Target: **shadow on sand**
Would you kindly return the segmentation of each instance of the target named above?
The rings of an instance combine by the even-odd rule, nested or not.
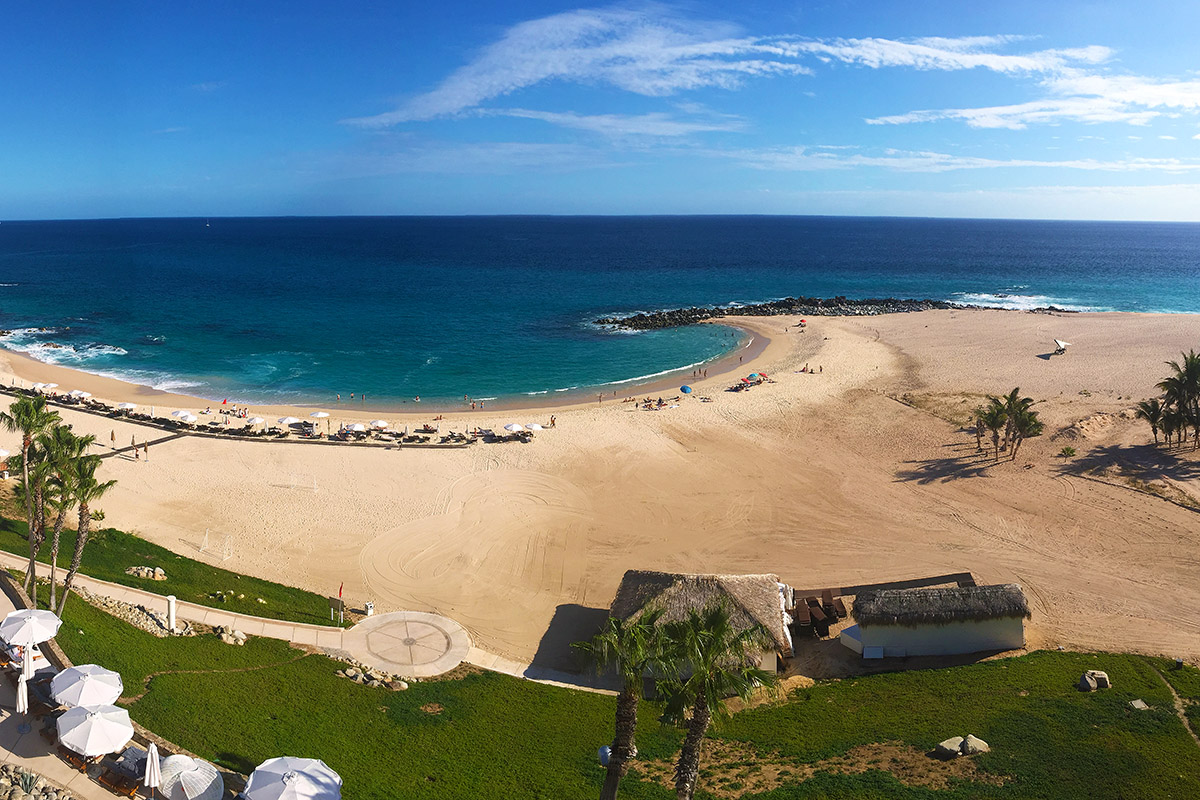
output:
[[[955,443],[942,446],[952,451],[951,455],[922,460],[904,462],[895,474],[895,481],[925,484],[950,481],[963,478],[978,477],[985,475],[989,467],[997,463],[985,441],[985,451],[979,452],[973,443]],[[1002,452],[1001,459],[1005,457]]]

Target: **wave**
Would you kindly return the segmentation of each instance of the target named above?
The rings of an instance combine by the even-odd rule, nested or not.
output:
[[[21,284],[15,283],[0,283],[0,287],[15,287],[20,285]]]
[[[547,394],[549,390],[541,390],[539,391],[532,391],[524,392],[523,394],[531,396]]]
[[[700,366],[710,361],[711,359],[696,362],[679,367],[665,370],[649,374],[621,380],[605,382],[597,385],[600,386],[612,386],[626,384],[663,376]]]
[[[1108,311],[1112,308],[1086,305],[1082,304],[1071,298],[1061,298],[1037,294],[958,292],[950,295],[947,299],[952,302],[985,307],[1018,310],[1029,310],[1053,306],[1061,309],[1075,311]]]
[[[31,338],[31,334],[40,334],[53,333],[54,329],[20,329],[11,332],[2,338],[4,347],[13,351],[22,353],[44,363],[56,365],[66,365],[77,366],[105,356],[126,356],[129,352],[122,347],[98,343],[88,343],[66,344]]]

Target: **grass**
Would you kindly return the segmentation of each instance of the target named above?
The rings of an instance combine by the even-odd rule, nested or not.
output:
[[[160,594],[173,594],[181,600],[249,615],[310,624],[330,624],[327,598],[307,591],[231,572],[180,555],[128,533],[109,528],[92,532],[84,551],[81,572],[91,577]],[[0,516],[0,549],[28,558],[29,547],[26,522]],[[76,537],[75,530],[63,530],[58,562],[61,569],[69,568]],[[161,567],[169,578],[165,581],[155,581],[125,574],[125,569],[132,566]],[[48,540],[39,551],[39,560],[47,564],[50,559],[50,544]]]
[[[71,603],[58,641],[73,660],[98,662],[122,671],[131,697],[148,675],[169,670],[207,670],[201,673],[170,672],[153,677],[146,695],[129,706],[132,717],[156,732],[205,757],[245,773],[266,758],[284,754],[322,758],[344,777],[348,798],[509,798],[527,800],[596,797],[602,777],[595,750],[612,736],[613,698],[484,673],[457,680],[415,683],[404,693],[359,686],[332,674],[340,665],[320,655],[304,655],[280,642],[254,639],[244,648],[230,647],[211,637],[156,639],[82,603]],[[715,730],[713,735],[744,744],[750,768],[766,763],[802,766],[875,742],[901,741],[926,751],[943,738],[972,732],[991,743],[993,752],[976,757],[983,773],[1004,778],[1004,784],[960,781],[941,791],[903,784],[880,763],[857,775],[819,773],[805,781],[751,796],[768,800],[803,798],[883,798],[940,799],[1200,797],[1200,752],[1175,715],[1169,691],[1152,669],[1158,662],[1133,655],[1041,652],[1022,657],[934,671],[900,672],[825,683],[794,692],[786,701],[741,712]],[[657,706],[643,704],[637,741],[642,759],[675,759],[682,734],[656,723]],[[1116,688],[1087,695],[1073,689],[1074,681],[1086,667],[1108,670]],[[622,783],[622,798],[669,800],[674,792],[631,776]],[[1200,696],[1200,672],[1187,670],[1173,674],[1181,695]],[[1136,713],[1126,703],[1139,696],[1154,708]],[[707,765],[715,780],[731,781]]]

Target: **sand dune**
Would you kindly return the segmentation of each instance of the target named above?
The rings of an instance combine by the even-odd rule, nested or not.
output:
[[[740,366],[769,373],[777,382],[738,395],[720,391],[728,376],[698,386],[714,403],[685,398],[676,409],[647,413],[618,402],[561,409],[556,430],[543,432],[532,445],[481,445],[458,451],[374,450],[217,441],[153,434],[150,465],[113,455],[104,470],[120,484],[103,504],[111,523],[193,556],[206,527],[234,537],[236,569],[329,593],[345,580],[348,597],[375,600],[378,607],[439,611],[466,625],[479,645],[515,658],[532,658],[556,614],[607,607],[626,568],[775,572],[798,586],[842,585],[969,570],[983,581],[1020,581],[1030,594],[1037,642],[1075,647],[1116,648],[1200,657],[1200,514],[1131,486],[1123,476],[1090,467],[1145,457],[1149,430],[1120,413],[1153,393],[1166,359],[1200,343],[1200,316],[1112,314],[1054,315],[991,311],[952,312],[811,320],[806,333],[782,333],[788,319],[738,320],[772,342],[764,353]],[[957,422],[980,395],[1018,386],[1039,401],[1048,435],[1025,444],[1016,463],[992,463]],[[75,427],[124,444],[147,429],[66,411]],[[1197,458],[1188,454],[1191,466],[1160,478],[1183,497],[1199,498]],[[445,427],[503,425],[512,414],[448,415]],[[1045,357],[1055,336],[1075,343],[1067,356]],[[1068,442],[1080,452],[1073,462],[1054,456]],[[521,412],[522,419],[549,415],[544,409]],[[796,372],[806,364],[824,369],[818,375]]]

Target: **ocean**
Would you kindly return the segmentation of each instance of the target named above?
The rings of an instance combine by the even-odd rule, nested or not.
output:
[[[0,345],[45,361],[167,390],[238,402],[323,404],[353,392],[375,405],[472,399],[525,400],[605,387],[607,391],[669,371],[694,369],[738,346],[738,337],[719,325],[632,333],[592,325],[600,316],[696,305],[750,304],[787,296],[928,298],[1017,309],[1051,305],[1078,310],[1200,312],[1200,224],[1114,223],[815,217],[503,217],[123,219],[0,223],[0,330]]]

